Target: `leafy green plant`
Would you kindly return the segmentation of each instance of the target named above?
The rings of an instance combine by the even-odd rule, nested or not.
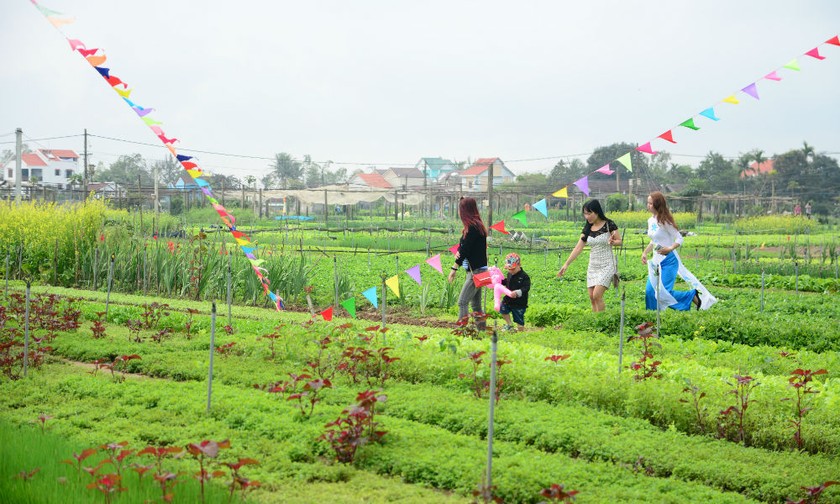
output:
[[[794,440],[796,448],[800,450],[803,448],[802,429],[802,425],[805,415],[811,408],[805,404],[807,395],[820,393],[813,386],[812,382],[815,376],[827,374],[827,370],[821,369],[815,371],[800,369],[796,369],[791,374],[789,381],[790,386],[796,391],[796,398],[784,398],[783,401],[790,400],[795,400],[795,415],[791,422],[794,432]]]
[[[628,338],[628,342],[637,341],[641,342],[641,354],[640,358],[629,365],[629,368],[636,373],[634,377],[637,381],[643,381],[652,378],[661,379],[661,374],[658,368],[662,361],[653,360],[653,348],[661,348],[661,344],[655,341],[659,339],[658,335],[653,332],[655,325],[649,322],[644,322],[636,327],[637,333]]]

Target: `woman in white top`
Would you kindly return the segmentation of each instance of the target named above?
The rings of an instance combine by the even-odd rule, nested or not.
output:
[[[681,246],[683,239],[669,210],[664,195],[659,191],[651,193],[647,199],[647,208],[653,214],[648,220],[647,233],[651,240],[642,255],[642,263],[648,265],[649,275],[646,287],[646,308],[652,310],[669,307],[676,310],[689,310],[693,304],[697,309],[707,309],[718,302],[682,263],[676,250]],[[675,291],[674,286],[677,274],[693,287],[687,291]],[[654,257],[648,262],[648,254],[655,249]]]

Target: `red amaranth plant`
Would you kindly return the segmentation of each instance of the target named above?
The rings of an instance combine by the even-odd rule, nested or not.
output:
[[[544,359],[546,361],[551,361],[555,363],[556,364],[567,359],[571,357],[571,355],[570,354],[566,354],[558,355],[560,354],[555,354],[549,356]]]
[[[386,401],[386,395],[369,390],[358,393],[355,404],[343,410],[341,415],[336,420],[325,425],[326,431],[318,439],[328,442],[335,453],[338,461],[344,463],[352,463],[355,457],[358,448],[372,442],[381,442],[387,431],[377,430],[378,422],[374,421],[376,404]]]
[[[243,501],[247,491],[251,490],[260,486],[260,482],[244,478],[239,472],[241,468],[247,465],[257,465],[260,463],[256,460],[251,458],[239,458],[237,462],[233,463],[223,463],[223,465],[229,468],[231,472],[231,481],[229,485],[230,492],[229,495],[229,502],[231,501],[237,488],[241,489]]]
[[[706,434],[706,428],[705,421],[706,415],[706,407],[701,405],[701,401],[706,397],[706,393],[700,391],[699,387],[691,382],[691,380],[686,379],[687,386],[681,391],[691,395],[691,402],[696,419],[698,428],[701,434]],[[678,402],[685,403],[689,403],[689,400],[681,398]]]
[[[828,487],[840,484],[840,481],[826,481],[820,485],[809,487],[802,487],[800,488],[806,492],[806,497],[800,500],[795,501],[791,499],[786,500],[786,504],[818,504],[821,495]]]
[[[105,311],[96,313],[97,318],[92,322],[91,332],[92,331],[94,339],[103,339],[106,335],[106,329],[104,323]]]
[[[651,378],[661,378],[658,368],[662,361],[653,361],[653,348],[661,348],[661,345],[657,342],[658,336],[653,332],[654,324],[649,322],[645,322],[636,327],[637,333],[628,338],[628,342],[633,341],[639,341],[642,346],[642,352],[639,360],[631,363],[629,367],[635,372],[635,380],[642,381]]]
[[[185,324],[185,335],[187,340],[191,339],[191,330],[193,322],[193,316],[201,312],[200,310],[191,308],[187,308],[187,321]]]
[[[187,452],[195,458],[199,463],[200,469],[196,476],[200,484],[200,489],[201,501],[205,503],[205,482],[212,478],[223,476],[225,472],[219,471],[208,472],[205,467],[205,459],[215,459],[218,455],[220,449],[225,449],[230,448],[230,441],[226,440],[218,442],[210,440],[205,440],[199,443],[191,443],[186,446]]]
[[[815,376],[826,374],[829,372],[825,369],[820,369],[816,371],[799,369],[795,369],[791,374],[789,380],[789,384],[796,392],[796,398],[784,398],[783,401],[792,400],[796,400],[795,418],[791,420],[791,424],[794,430],[794,441],[798,450],[803,450],[802,427],[803,420],[806,414],[811,408],[805,404],[807,395],[820,393],[813,389],[812,382]]]
[[[570,503],[574,501],[576,495],[580,492],[577,490],[565,490],[564,486],[559,484],[553,484],[548,488],[541,490],[540,495],[551,501],[558,501],[566,503]]]
[[[127,489],[121,486],[122,477],[118,474],[114,473],[112,474],[108,474],[98,477],[91,483],[87,485],[87,489],[96,489],[104,495],[105,503],[110,504],[113,498],[116,493],[126,491]]]
[[[737,427],[737,442],[742,442],[747,446],[747,430],[746,413],[750,404],[756,401],[750,398],[752,392],[760,383],[750,376],[734,375],[735,383],[726,382],[733,388],[728,392],[736,397],[736,404],[729,408],[730,414],[734,414],[735,422],[734,422]]]
[[[73,455],[73,460],[69,459],[64,460],[60,462],[73,466],[77,469],[77,474],[79,478],[81,477],[82,465],[83,461],[97,452],[97,448],[90,448],[85,450],[78,454],[74,452]]]

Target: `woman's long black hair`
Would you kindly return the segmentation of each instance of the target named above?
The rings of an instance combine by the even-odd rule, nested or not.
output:
[[[595,213],[601,220],[605,222],[605,225],[609,225],[611,221],[605,216],[604,212],[600,203],[597,199],[591,199],[583,204],[582,208],[582,212],[587,211],[591,213]],[[591,228],[591,224],[587,221],[585,225],[582,234],[587,237]]]

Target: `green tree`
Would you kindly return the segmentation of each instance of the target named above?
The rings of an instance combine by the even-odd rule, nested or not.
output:
[[[152,174],[158,173],[159,183],[164,186],[175,185],[178,180],[184,175],[186,174],[185,171],[181,165],[174,157],[169,156],[163,159],[152,162]]]
[[[283,152],[275,155],[275,161],[272,166],[273,172],[283,188],[288,188],[294,185],[290,182],[295,181],[299,182],[303,174],[303,166],[301,162],[294,159],[290,154]]]
[[[804,142],[802,149],[792,150],[775,157],[774,164],[778,179],[778,188],[787,192],[791,196],[797,197],[804,202],[813,201],[813,213],[837,213],[837,187],[840,187],[840,168],[836,159],[823,154],[818,154],[813,147]]]
[[[596,170],[610,162],[611,169],[616,173],[611,177],[619,179],[627,177],[628,172],[624,166],[616,161],[620,157],[630,152],[634,178],[645,177],[650,178],[649,165],[645,156],[636,150],[637,145],[625,142],[622,142],[596,148],[587,160],[587,168],[589,172]]]
[[[134,154],[130,155],[122,155],[106,169],[97,172],[93,180],[102,182],[111,181],[126,187],[136,187],[139,178],[141,185],[146,186],[152,185],[153,181],[152,177],[148,171],[146,162],[140,154]]]
[[[706,192],[731,192],[739,186],[738,170],[733,163],[725,158],[721,154],[714,152],[709,152],[699,165],[697,171],[697,178],[706,183],[699,185]]]

